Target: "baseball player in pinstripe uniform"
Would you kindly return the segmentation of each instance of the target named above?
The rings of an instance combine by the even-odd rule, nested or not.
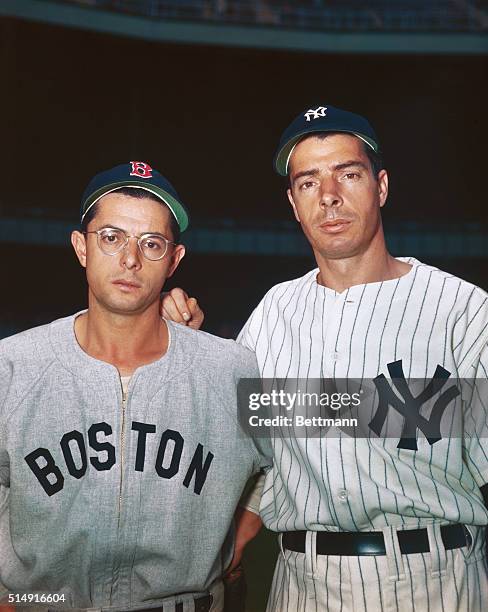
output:
[[[433,443],[420,433],[413,448],[402,447],[397,438],[355,438],[338,432],[335,437],[274,438],[274,466],[265,479],[259,513],[266,527],[279,533],[280,551],[268,603],[267,612],[372,611],[479,611],[488,609],[488,583],[484,536],[488,513],[484,500],[488,489],[487,398],[473,383],[460,396],[466,427],[476,419],[476,426],[463,436],[443,438]],[[274,162],[278,173],[289,178],[288,199],[315,255],[318,267],[300,278],[274,286],[256,308],[240,334],[239,341],[256,352],[263,378],[373,378],[399,372],[407,378],[433,379],[440,371],[447,377],[484,380],[488,377],[488,295],[481,289],[413,258],[394,258],[387,252],[380,214],[388,195],[388,176],[381,160],[378,140],[370,124],[360,116],[326,105],[304,110],[284,132]],[[165,312],[178,319],[185,308],[180,293],[165,302]]]

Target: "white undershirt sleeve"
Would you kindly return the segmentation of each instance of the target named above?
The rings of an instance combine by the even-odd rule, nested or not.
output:
[[[255,514],[259,514],[259,508],[265,480],[265,473],[260,473],[254,480],[253,484],[247,488],[241,497],[239,504],[240,507],[250,511]]]

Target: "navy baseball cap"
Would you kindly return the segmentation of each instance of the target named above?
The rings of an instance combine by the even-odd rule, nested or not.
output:
[[[380,147],[376,134],[367,120],[363,117],[354,113],[330,106],[319,106],[311,108],[298,115],[282,134],[278,149],[274,158],[274,167],[278,174],[286,176],[288,172],[288,163],[293,149],[303,136],[316,132],[341,132],[353,134],[362,140],[378,154]]]
[[[187,229],[189,222],[188,213],[171,183],[147,163],[138,161],[132,161],[101,172],[91,180],[83,193],[81,207],[81,222],[92,206],[105,195],[122,187],[131,187],[143,189],[153,194],[166,204],[176,219],[181,232]]]

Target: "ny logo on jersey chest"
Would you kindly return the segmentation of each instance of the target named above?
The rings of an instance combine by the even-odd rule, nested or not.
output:
[[[431,446],[441,439],[440,425],[442,417],[447,407],[460,393],[459,389],[454,385],[443,391],[434,403],[429,418],[420,414],[421,408],[442,390],[450,376],[449,372],[441,366],[437,365],[434,375],[427,385],[419,395],[414,397],[410,389],[404,374],[401,360],[386,365],[400,398],[394,391],[388,379],[382,374],[373,380],[379,396],[378,407],[376,413],[369,424],[370,429],[379,436],[385,424],[390,406],[405,418],[400,439],[397,448],[413,450],[418,450],[417,441],[417,429],[421,430]]]

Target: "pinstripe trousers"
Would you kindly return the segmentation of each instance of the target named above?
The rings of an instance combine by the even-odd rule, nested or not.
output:
[[[445,551],[440,535],[440,524],[428,525],[430,553],[401,555],[395,528],[389,526],[383,530],[387,554],[383,556],[331,556],[315,554],[316,532],[307,532],[306,553],[299,553],[283,549],[280,542],[281,553],[276,566],[266,612],[483,612],[488,610],[488,572],[485,547],[485,528],[468,527],[473,539],[471,546]]]

